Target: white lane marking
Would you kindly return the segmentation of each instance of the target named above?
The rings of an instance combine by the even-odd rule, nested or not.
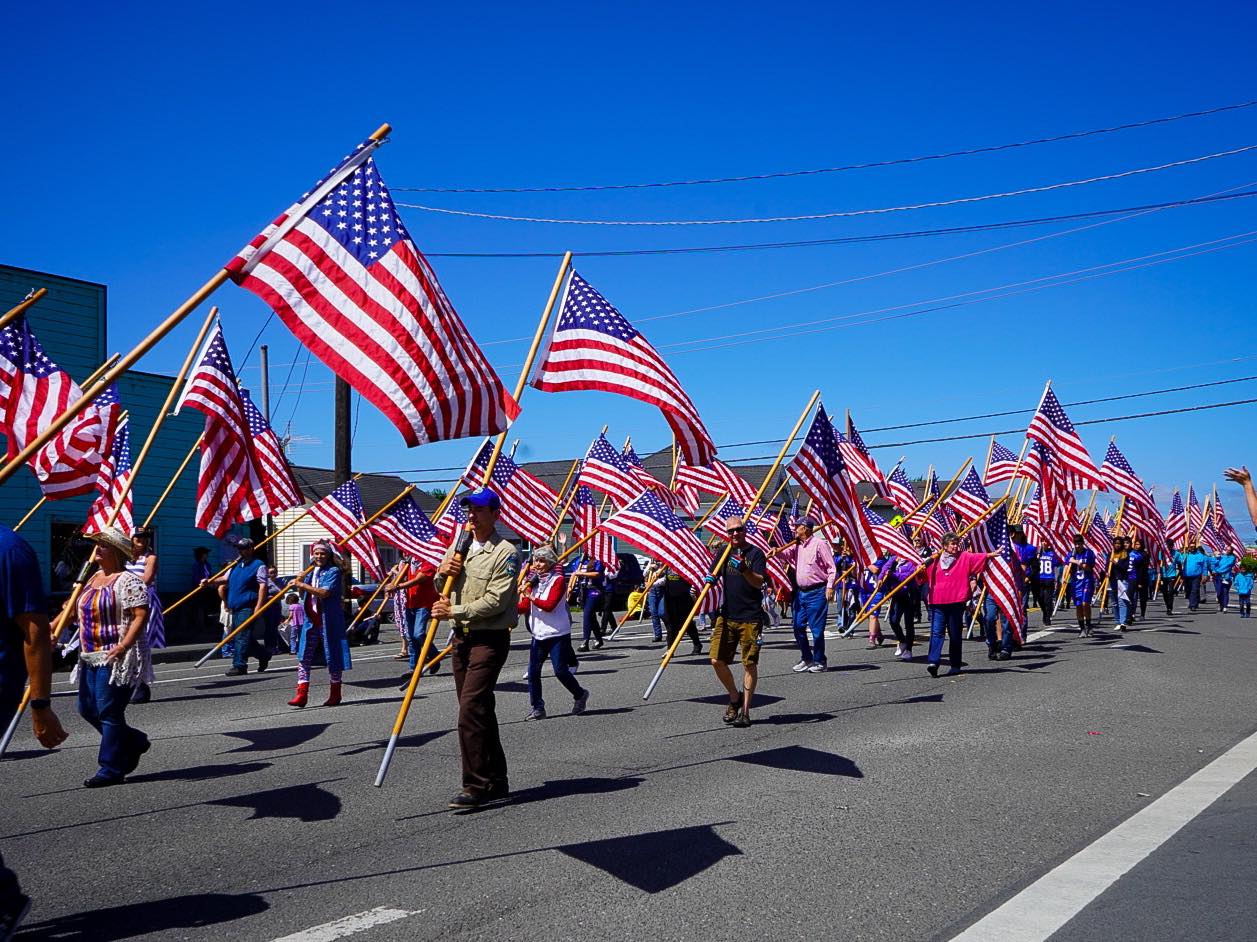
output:
[[[156,680],[149,686],[178,682],[186,680],[216,676],[211,672],[202,671],[174,677]],[[265,674],[254,673],[247,676],[263,676],[295,671],[296,667],[295,663],[270,667]],[[392,655],[383,654],[354,658],[355,662],[365,662],[392,659]],[[70,692],[77,691],[79,685],[71,684],[67,681],[58,681],[54,684]],[[159,676],[164,672],[156,672]]]
[[[952,942],[1042,942],[1062,927],[1115,882],[1257,768],[1257,732],[1073,856],[958,935]]]
[[[349,916],[276,939],[274,942],[330,942],[374,927],[408,917],[422,911],[411,911],[382,907]]]

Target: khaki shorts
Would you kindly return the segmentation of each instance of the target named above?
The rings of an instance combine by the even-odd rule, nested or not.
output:
[[[740,646],[741,660],[744,665],[754,665],[758,663],[760,651],[759,636],[761,627],[759,622],[748,622],[728,621],[722,616],[718,616],[710,642],[711,659],[727,663],[732,663],[735,649]]]

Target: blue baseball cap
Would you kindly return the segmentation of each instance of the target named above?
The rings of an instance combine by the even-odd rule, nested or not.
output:
[[[466,494],[460,499],[460,503],[465,506],[469,505],[480,507],[485,507],[496,510],[500,509],[500,499],[496,492],[488,488],[482,488]]]

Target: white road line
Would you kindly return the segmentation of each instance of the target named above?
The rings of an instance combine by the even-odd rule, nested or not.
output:
[[[200,678],[212,678],[216,675],[211,671],[200,671],[179,676],[155,680],[150,686],[171,683]],[[255,671],[247,676],[264,676],[296,671],[296,663],[270,666],[265,674],[260,674]],[[354,658],[354,662],[366,662],[392,659],[393,655],[382,654],[371,656],[362,656]],[[72,684],[68,681],[55,681],[54,686],[62,688],[67,692],[77,691],[78,685]],[[164,674],[174,672],[180,668],[172,668],[166,671],[154,671],[160,679]]]
[[[329,942],[384,924],[414,915],[422,911],[409,911],[382,907],[353,915],[291,934],[275,940],[273,942]]]
[[[1073,856],[958,935],[952,942],[1044,942],[1126,873],[1257,768],[1257,732]]]

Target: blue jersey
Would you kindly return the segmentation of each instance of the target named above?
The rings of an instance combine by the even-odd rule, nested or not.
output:
[[[1057,561],[1054,551],[1045,547],[1039,555],[1037,570],[1038,581],[1043,585],[1054,584],[1057,577]]]

